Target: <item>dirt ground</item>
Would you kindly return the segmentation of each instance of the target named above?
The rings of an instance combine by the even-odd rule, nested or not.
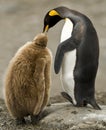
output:
[[[15,122],[10,116],[7,111],[6,107],[3,100],[1,98],[0,101],[0,130],[27,130],[25,129],[30,130],[35,130],[33,129],[40,130],[105,130],[106,128],[106,122],[104,121],[97,121],[93,123],[93,119],[91,124],[90,120],[85,123],[78,123],[78,126],[74,124],[70,123],[69,125],[66,123],[61,123],[62,121],[62,119],[59,119],[58,115],[58,111],[57,114],[57,116],[56,116],[54,121],[51,115],[50,119],[48,119],[49,121],[45,121],[45,120],[44,118],[43,122],[36,124],[38,125],[33,125],[30,123],[30,119],[28,117],[27,120],[27,124],[25,125],[21,125],[17,126]],[[97,98],[97,102],[101,105],[106,105],[106,93],[102,92],[98,92]],[[51,104],[66,102],[61,96],[57,96],[55,97],[51,97],[50,100]],[[76,115],[78,113],[78,109],[76,112],[76,108],[72,109],[72,113]],[[71,109],[70,107],[66,109],[65,112],[69,109]],[[88,109],[89,112],[93,110]],[[61,125],[58,125],[59,121]],[[52,121],[50,122],[50,120],[53,120],[53,123]],[[73,119],[73,117],[70,118]],[[72,116],[74,116],[73,114]],[[85,109],[86,111],[86,108]],[[78,116],[77,117],[78,119]]]

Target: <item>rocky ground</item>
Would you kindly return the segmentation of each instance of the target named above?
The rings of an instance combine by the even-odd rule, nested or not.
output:
[[[68,102],[64,100],[61,96],[51,97],[50,99],[51,105],[46,108],[46,112],[50,113],[47,116],[36,125],[32,125],[30,121],[30,117],[26,118],[27,124],[25,125],[21,125],[17,126],[14,120],[15,119],[12,119],[8,113],[4,103],[4,100],[0,99],[0,130],[36,130],[34,129],[39,130],[106,130],[106,93],[102,92],[98,92],[97,95],[97,100],[101,106],[102,110],[97,110],[91,109],[93,108],[89,106],[86,108],[78,108],[74,107]]]

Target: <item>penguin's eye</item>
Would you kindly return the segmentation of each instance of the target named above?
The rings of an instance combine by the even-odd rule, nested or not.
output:
[[[49,24],[49,19],[47,17],[45,20],[45,25]]]

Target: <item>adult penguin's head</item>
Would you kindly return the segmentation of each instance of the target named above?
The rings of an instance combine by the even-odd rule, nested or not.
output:
[[[47,32],[49,29],[49,28],[53,27],[56,23],[60,21],[62,18],[58,12],[54,9],[52,10],[50,10],[46,15],[44,19],[44,25],[43,32]]]

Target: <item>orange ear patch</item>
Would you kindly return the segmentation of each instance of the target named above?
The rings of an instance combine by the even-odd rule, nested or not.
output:
[[[54,10],[52,10],[49,12],[49,16],[53,16],[58,15],[60,16],[58,12]]]

